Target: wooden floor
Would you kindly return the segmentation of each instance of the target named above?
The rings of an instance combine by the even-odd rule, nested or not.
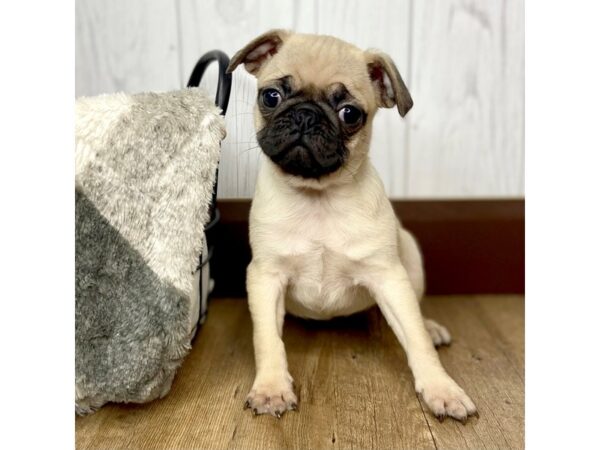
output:
[[[168,448],[245,449],[311,449],[332,448],[381,449],[394,448],[493,449],[524,448],[524,299],[520,296],[471,296],[467,297],[432,297],[424,300],[424,313],[447,326],[453,336],[452,346],[440,350],[440,358],[450,374],[470,395],[478,407],[481,418],[473,418],[465,425],[448,419],[440,424],[418,400],[403,351],[379,312],[375,309],[352,317],[326,322],[316,322],[287,318],[284,333],[290,371],[295,380],[300,410],[286,413],[280,421],[270,416],[254,416],[242,407],[254,375],[251,324],[246,302],[240,299],[216,299],[210,305],[208,318],[175,380],[170,394],[164,399],[144,405],[107,405],[93,415],[76,419],[76,444],[79,449],[106,448],[164,449]]]

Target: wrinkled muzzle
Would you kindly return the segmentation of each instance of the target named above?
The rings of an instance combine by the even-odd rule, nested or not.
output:
[[[257,134],[258,143],[266,155],[284,171],[290,174],[308,178],[318,178],[335,171],[342,166],[347,152],[343,140],[342,131],[338,123],[331,120],[319,105],[312,102],[304,102],[292,106],[282,111],[272,118]]]

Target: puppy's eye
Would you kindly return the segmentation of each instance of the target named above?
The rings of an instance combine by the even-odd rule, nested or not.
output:
[[[338,115],[339,117],[345,124],[350,126],[358,124],[358,123],[362,117],[362,113],[359,109],[355,107],[350,105],[346,105],[341,109],[339,110]]]
[[[267,89],[263,91],[262,96],[262,100],[264,105],[269,108],[274,108],[280,104],[282,100],[281,95],[276,89]]]

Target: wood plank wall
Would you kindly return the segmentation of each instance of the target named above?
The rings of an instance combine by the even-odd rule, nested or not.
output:
[[[257,34],[275,27],[335,35],[364,48],[374,47],[388,52],[396,62],[415,100],[415,106],[404,121],[392,110],[381,110],[376,117],[371,153],[390,196],[397,198],[441,198],[520,197],[524,195],[524,99],[523,0],[370,0],[172,0],[76,0],[76,95],[94,95],[107,92],[163,91],[183,87],[197,59],[206,51],[219,48],[231,55]],[[252,196],[260,158],[252,123],[252,106],[256,93],[255,80],[240,68],[235,74],[227,120],[228,136],[224,142],[219,180],[220,198],[248,198]],[[204,84],[214,91],[216,70],[210,68]]]

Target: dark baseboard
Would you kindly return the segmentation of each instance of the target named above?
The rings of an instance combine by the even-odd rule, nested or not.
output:
[[[525,203],[523,199],[502,200],[393,200],[393,205],[404,226],[414,234],[419,243],[424,256],[427,294],[479,294],[524,293],[525,277],[524,247],[525,241]],[[217,203],[221,216],[220,222],[215,228],[213,238],[215,249],[211,262],[211,274],[215,280],[215,297],[245,297],[245,271],[251,257],[248,239],[248,217],[251,200],[222,200]]]

